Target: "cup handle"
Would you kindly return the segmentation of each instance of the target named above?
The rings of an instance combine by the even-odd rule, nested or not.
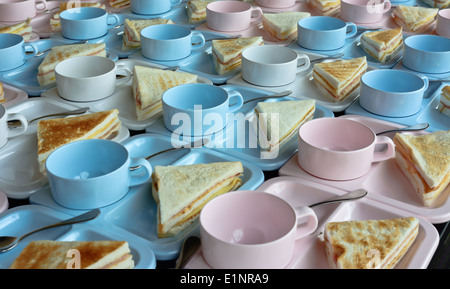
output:
[[[310,61],[309,57],[305,54],[299,54],[297,60],[297,71],[296,73],[302,72],[308,69],[309,69],[310,65]],[[303,62],[300,60],[304,60]]]
[[[45,11],[47,8],[47,2],[45,1],[36,1],[35,4],[36,4],[35,8],[36,6],[36,11],[39,13]],[[42,6],[43,5],[43,7],[44,8],[42,8],[37,7],[40,6],[42,7]],[[42,4],[42,5],[39,5],[41,4]]]
[[[132,78],[133,74],[133,73],[128,67],[120,65],[118,65],[116,71],[116,75],[118,75],[117,71],[118,72],[121,71],[125,71],[127,76],[121,79],[116,82],[116,86],[120,86],[126,83]]]
[[[251,13],[251,19],[252,23],[254,21],[258,21],[262,18],[263,12],[261,8],[259,7],[253,7]]]
[[[241,94],[237,91],[230,88],[224,88],[227,92],[229,96],[229,113],[232,113],[236,111],[242,107],[243,105],[243,98]]]
[[[387,12],[391,9],[391,2],[389,1],[385,1],[384,3],[384,7],[382,12],[383,14]]]
[[[346,22],[347,27],[346,38],[349,38],[356,35],[357,31],[357,27],[355,23],[351,22]],[[350,26],[350,30],[348,29]]]
[[[374,153],[373,162],[378,162],[390,159],[394,157],[395,155],[395,145],[392,139],[386,136],[377,136],[375,146],[383,144],[387,144],[387,149],[383,150],[385,151],[379,152],[375,151]]]
[[[204,46],[205,42],[205,38],[203,34],[200,32],[196,31],[192,31],[192,35],[191,39],[192,49],[198,49]]]
[[[133,187],[139,185],[140,185],[148,181],[151,177],[153,170],[151,165],[146,159],[142,158],[132,158],[131,160],[130,158],[130,163],[129,168],[136,167],[140,167],[132,171],[130,168],[130,170],[129,187]],[[141,172],[143,169],[145,172],[144,174],[140,173],[139,174],[136,172]]]
[[[17,120],[20,121],[21,125],[19,128],[16,128],[12,129],[8,128],[8,138],[10,138],[18,136],[22,134],[27,130],[28,126],[28,120],[22,114],[16,113],[10,113],[8,114],[7,115],[7,121]]]
[[[119,24],[120,23],[120,19],[118,15],[116,14],[110,14],[110,16],[109,14],[107,18],[108,26],[109,28],[110,26],[110,28]],[[113,19],[114,21],[114,23],[110,24],[110,19]]]
[[[298,207],[294,208],[296,214],[297,220],[297,226],[296,239],[299,239],[304,237],[312,233],[317,229],[318,225],[318,221],[317,216],[314,211],[310,208],[305,206],[300,206],[302,207]],[[306,222],[303,220],[307,218]]]
[[[35,56],[39,51],[39,48],[34,44],[30,42],[29,42],[25,44],[24,45],[25,51],[27,51],[27,48],[30,47],[32,48],[33,52],[28,54],[26,54],[25,59],[26,60],[30,58]]]
[[[429,80],[428,77],[424,76],[426,75],[419,74],[415,74],[418,76],[423,80],[425,84],[423,89],[424,93],[428,88],[429,84]]]

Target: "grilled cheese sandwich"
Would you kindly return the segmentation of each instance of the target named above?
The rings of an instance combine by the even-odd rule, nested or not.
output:
[[[190,24],[198,23],[202,21],[206,20],[206,6],[210,3],[214,2],[215,1],[197,0],[188,1],[188,2],[186,7],[189,21]]]
[[[240,178],[243,173],[243,168],[241,162],[214,162],[216,163],[186,165],[180,166],[155,166],[152,176],[152,194],[158,206],[157,221],[157,229],[158,237],[168,237],[176,235],[198,219],[199,214],[201,210],[208,201],[217,196],[237,189],[241,186],[242,182]]]
[[[298,21],[306,17],[310,17],[312,15],[308,12],[303,12],[291,11],[293,12],[268,13],[264,13],[262,19],[262,24],[264,29],[272,36],[279,41],[283,41],[292,40],[297,37],[297,25]]]
[[[109,5],[113,8],[118,8],[118,9],[130,7],[130,0],[109,0]]]
[[[450,117],[450,85],[446,85],[442,90],[442,92],[440,96],[440,100],[439,102],[438,109],[440,112],[448,117]]]
[[[363,50],[367,53],[372,57],[382,63],[388,62],[396,56],[403,48],[403,40],[402,29],[400,26],[399,28],[379,31],[367,32],[361,35],[360,41],[362,46]]]
[[[0,103],[2,103],[6,101],[5,94],[4,90],[3,83],[0,82]]]
[[[323,15],[326,16],[330,16],[337,13],[340,9],[340,0],[308,0],[310,5]]]
[[[434,8],[445,9],[450,7],[450,0],[423,0],[421,1],[425,3],[429,6]]]
[[[430,8],[401,5],[398,5],[393,11],[392,16],[395,22],[405,30],[411,32],[422,32],[428,29],[436,20],[437,14],[440,9],[434,8]]]
[[[174,22],[170,19],[154,18],[156,19],[131,20],[125,19],[124,23],[123,46],[129,48],[133,48],[140,47],[141,43],[140,32],[145,28],[149,26],[160,24],[174,24]]]
[[[24,39],[24,41],[30,41],[32,33],[31,19],[27,19],[27,20],[16,24],[4,26],[0,27],[0,33],[8,33],[21,35]]]

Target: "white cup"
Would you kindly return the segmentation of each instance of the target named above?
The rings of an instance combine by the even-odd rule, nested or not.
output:
[[[27,130],[28,126],[28,122],[24,115],[17,113],[8,113],[5,107],[0,103],[0,148],[4,146],[8,141],[8,139],[18,136],[22,134]],[[17,128],[8,128],[8,121],[15,121],[13,120],[20,121],[21,126]]]

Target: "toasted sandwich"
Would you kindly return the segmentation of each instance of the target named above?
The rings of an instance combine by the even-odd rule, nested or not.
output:
[[[261,149],[268,152],[279,151],[283,145],[296,138],[296,134],[301,125],[313,118],[315,110],[315,100],[295,100],[293,101],[267,102],[259,102],[255,108],[255,112],[259,121],[259,132],[262,134],[259,139]]]
[[[161,98],[163,93],[170,88],[178,85],[197,82],[198,76],[187,72],[165,70],[154,68],[135,65],[134,70],[134,75],[132,85],[132,90],[135,102],[137,118],[139,120],[147,119],[161,112],[162,112],[162,105]]]
[[[425,3],[429,6],[434,8],[445,9],[450,7],[450,0],[423,0],[421,1]]]
[[[438,106],[438,110],[443,114],[449,117],[450,117],[450,85],[446,85],[442,90],[442,92],[440,96],[440,101]]]
[[[133,48],[140,47],[141,43],[140,34],[141,30],[147,27],[152,25],[163,24],[174,24],[174,22],[170,19],[155,18],[157,19],[134,20],[125,19],[124,25],[124,29],[123,42],[124,47]]]
[[[337,60],[329,62],[316,63],[313,68],[313,76],[316,85],[323,93],[327,98],[335,102],[338,102],[343,100],[359,87],[361,76],[367,71],[367,63],[365,55],[364,57],[342,60]]]
[[[58,63],[66,59],[79,56],[101,56],[106,57],[107,55],[105,47],[105,43],[91,43],[93,44],[88,43],[86,44],[74,44],[59,46],[52,47],[50,52],[46,56],[38,67],[38,73],[37,77],[38,81],[41,86],[52,84],[56,81],[55,73],[54,69]]]
[[[337,13],[340,9],[340,0],[309,0],[309,4],[314,8],[321,14],[325,16],[330,16]]]
[[[176,235],[195,221],[198,217],[201,210],[206,203],[213,198],[219,195],[235,190],[241,186],[242,182],[240,177],[243,173],[243,165],[239,162],[220,162],[204,164],[198,164],[179,166],[155,166],[152,176],[152,194],[158,206],[157,221],[157,229],[158,237],[168,237]]]
[[[92,2],[72,1],[66,1],[68,2],[60,3],[59,10],[59,11],[53,14],[53,15],[50,19],[50,24],[52,31],[59,31],[61,30],[60,21],[60,13],[66,10],[74,8],[87,7],[94,7],[99,8],[106,9],[106,7],[103,3],[97,2]]]
[[[292,40],[297,37],[297,22],[301,19],[312,16],[309,12],[301,12],[294,11],[290,12],[270,13],[272,14],[265,13],[263,14],[262,21],[263,28],[272,36],[276,39],[280,41]]]
[[[363,33],[360,40],[363,50],[375,59],[382,63],[388,62],[400,52],[403,48],[403,38],[402,29],[403,28],[399,27],[395,29],[383,30]]]
[[[325,249],[329,264],[332,268],[343,269],[391,269],[396,266],[414,242],[417,236],[419,227],[419,222],[417,218],[411,217],[381,220],[365,220],[334,222],[330,222],[325,225],[324,236]]]
[[[232,72],[241,67],[241,55],[243,50],[249,47],[260,45],[264,44],[262,36],[256,36],[252,37],[243,37],[235,39],[216,40],[212,40],[212,55],[215,71],[220,75]]]
[[[417,135],[397,133],[393,139],[396,146],[396,150],[395,159],[400,169],[409,181],[418,195],[423,204],[428,207],[433,205],[434,201],[444,192],[450,182],[450,131],[436,131],[429,134]]]
[[[113,8],[125,8],[130,7],[130,0],[109,0],[109,5]]]
[[[206,6],[210,3],[214,2],[215,1],[197,0],[191,0],[193,1],[188,1],[186,9],[187,9],[188,19],[189,19],[189,23],[193,24],[194,23],[198,23],[204,20],[206,20]]]
[[[0,103],[2,103],[6,101],[5,94],[4,90],[3,83],[0,82]]]
[[[111,110],[96,112],[82,115],[64,118],[46,119],[39,121],[37,127],[38,153],[38,162],[41,173],[45,174],[45,162],[48,156],[56,149],[65,144],[75,141],[87,139],[112,139],[117,136],[121,126],[121,122],[118,117],[119,112],[116,108]]]
[[[24,41],[30,41],[32,32],[31,19],[27,19],[27,20],[16,24],[4,26],[0,27],[0,33],[8,33],[21,35],[24,39]]]
[[[423,32],[427,30],[436,20],[437,14],[440,9],[434,8],[428,8],[417,6],[418,7],[413,6],[399,5],[393,10],[392,16],[395,22],[405,30],[411,32]]]
[[[22,251],[14,261],[9,269],[134,269],[134,261],[130,251],[129,244],[125,241],[114,241],[110,240],[94,241],[62,241],[41,240],[37,241],[31,241]]]

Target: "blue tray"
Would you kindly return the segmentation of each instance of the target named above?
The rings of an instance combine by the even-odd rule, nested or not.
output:
[[[92,223],[119,234],[132,234],[140,237],[148,241],[149,245],[158,260],[170,260],[177,257],[183,240],[190,235],[199,235],[198,221],[174,237],[166,238],[158,238],[156,230],[157,220],[156,222],[157,206],[151,195],[151,181],[141,186],[132,188],[124,198],[111,205],[101,208],[102,215],[95,219]],[[183,165],[199,163],[207,163],[223,161],[239,161],[237,158],[204,148],[186,149],[168,152],[154,157],[149,160],[152,166],[161,165]],[[131,157],[145,157],[156,152],[173,147],[170,138],[154,134],[140,134],[127,139],[123,143],[130,152]],[[264,181],[264,174],[257,166],[242,160],[244,171],[242,179],[243,183],[239,190],[254,190]],[[53,201],[49,187],[48,186],[33,194],[30,198],[30,203],[43,205],[71,215],[77,215],[85,211],[66,209]]]
[[[147,240],[126,232],[117,233],[100,226],[94,225],[94,220],[88,222],[59,227],[35,233],[25,238],[14,248],[7,252],[0,254],[0,269],[7,269],[17,257],[27,244],[32,241],[39,240],[76,241],[115,240],[128,241],[135,264],[135,269],[154,269],[156,266],[156,259]],[[20,236],[35,229],[71,218],[74,216],[44,206],[36,205],[26,205],[10,209],[0,214],[0,235],[15,236]],[[79,212],[76,215],[83,213]]]

